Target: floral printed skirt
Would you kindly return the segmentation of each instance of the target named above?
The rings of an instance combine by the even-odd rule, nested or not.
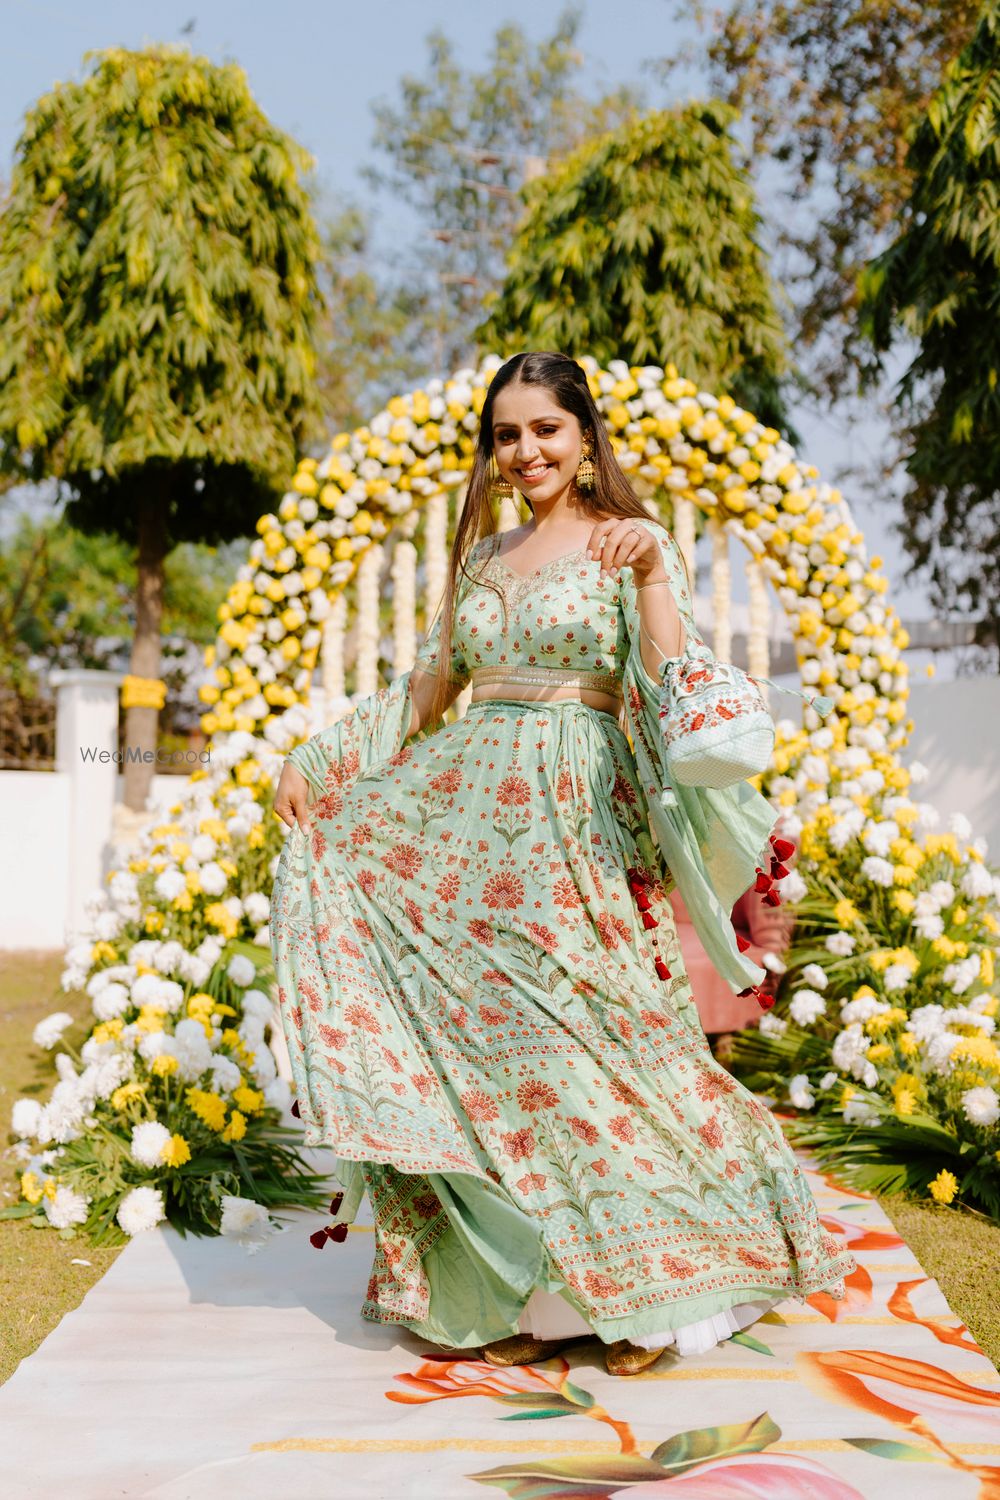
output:
[[[667,893],[670,880],[651,841],[629,741],[613,716],[575,700],[534,703],[493,698],[332,791],[314,806],[312,835],[288,834],[272,896],[271,929],[281,1011],[307,1144],[327,1143],[363,1179],[375,1220],[375,1257],[362,1316],[400,1324],[440,1344],[462,1349],[514,1333],[532,1292],[557,1292],[602,1340],[649,1337],[752,1303],[833,1290],[855,1263],[823,1229],[802,1172],[769,1112],[712,1058],[693,1003]],[[646,878],[641,902],[629,869]]]

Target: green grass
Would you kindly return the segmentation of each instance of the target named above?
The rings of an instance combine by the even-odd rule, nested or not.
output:
[[[82,1235],[63,1240],[52,1229],[37,1229],[22,1221],[0,1222],[0,1302],[6,1314],[0,1325],[0,1383],[6,1380],[112,1264],[123,1247],[94,1249]],[[9,1146],[0,1163],[0,1203],[9,1204],[18,1198],[18,1165],[10,1154],[9,1114],[17,1097],[47,1097],[56,1077],[52,1057],[34,1046],[30,1037],[37,1022],[54,1010],[65,1010],[78,1018],[66,1039],[79,1046],[89,1029],[89,1002],[84,994],[65,995],[60,988],[61,954],[0,954],[0,1137]],[[1000,1309],[993,1294],[1000,1257],[1000,1226],[978,1215],[894,1196],[879,1201],[930,1277],[937,1279],[949,1303],[996,1366],[1000,1364]],[[87,1260],[87,1266],[71,1264],[75,1258]]]

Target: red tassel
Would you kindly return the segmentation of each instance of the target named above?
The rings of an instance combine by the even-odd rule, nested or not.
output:
[[[776,998],[758,986],[750,986],[737,993],[741,999],[752,995],[757,1001],[761,1009],[766,1011],[773,1007]]]
[[[769,891],[773,882],[771,877],[758,867],[757,870],[757,877],[754,888],[755,892],[762,893]]]
[[[299,1106],[299,1102],[296,1098],[292,1103],[291,1108],[291,1114],[296,1118],[301,1119],[300,1107]]]
[[[638,909],[644,912],[649,910],[651,904],[648,895],[643,891],[639,891],[635,896],[635,901]]]
[[[642,914],[644,929],[648,930],[658,926],[658,919],[649,911],[644,911]]]
[[[658,976],[661,980],[665,980],[671,978],[671,973],[666,964],[662,959],[658,958],[655,961],[655,969]]]
[[[334,1226],[327,1226],[325,1233],[331,1239],[338,1242],[342,1242],[346,1240],[349,1226],[345,1223]]]
[[[768,891],[762,898],[762,904],[766,904],[772,907],[779,907],[783,904],[781,898],[778,892],[772,889]]]
[[[783,864],[776,859],[772,859],[770,870],[771,877],[775,880],[784,878],[790,873],[788,867]]]
[[[737,933],[736,938],[737,947],[740,952],[746,952],[751,946],[751,940]]]
[[[795,851],[795,846],[793,842],[779,837],[771,836],[770,840],[777,858],[783,862],[789,859]]]
[[[337,1215],[343,1200],[343,1193],[339,1192],[331,1199],[329,1211],[331,1215]]]
[[[309,1234],[309,1238],[310,1242],[315,1248],[320,1249],[324,1248],[327,1238],[327,1233],[325,1228]]]

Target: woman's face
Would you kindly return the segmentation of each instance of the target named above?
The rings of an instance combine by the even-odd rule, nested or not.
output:
[[[500,473],[531,502],[551,500],[565,492],[575,479],[582,451],[582,435],[579,422],[575,415],[559,406],[552,392],[541,386],[512,383],[499,393],[494,403],[492,416],[494,453]]]

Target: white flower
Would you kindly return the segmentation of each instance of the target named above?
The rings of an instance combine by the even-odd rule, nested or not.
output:
[[[289,1085],[286,1080],[280,1077],[276,1077],[264,1088],[265,1100],[268,1106],[276,1108],[283,1112],[287,1109],[291,1100],[291,1093]]]
[[[93,1013],[99,1021],[108,1021],[121,1014],[128,1008],[130,1001],[129,989],[123,984],[114,981],[103,986],[94,997],[92,1004]]]
[[[855,1021],[849,1024],[835,1039],[831,1051],[831,1059],[839,1071],[851,1073],[853,1077],[858,1077],[862,1070],[869,1041],[863,1032],[861,1024]]]
[[[807,884],[798,869],[794,869],[775,883],[776,887],[784,903],[794,905],[803,900],[808,890]]]
[[[196,956],[213,967],[218,961],[223,950],[223,943],[216,937],[210,936],[203,939],[195,951]],[[281,856],[275,856],[276,860]]]
[[[268,897],[261,893],[257,892],[245,897],[243,903],[245,913],[249,920],[254,926],[258,926],[268,921],[270,909],[270,903]]]
[[[856,940],[854,936],[846,932],[838,931],[828,935],[825,940],[825,947],[833,956],[844,957],[852,954],[856,946]]]
[[[154,882],[154,891],[163,901],[172,901],[186,889],[187,883],[184,874],[175,868],[162,871],[156,878]]]
[[[987,898],[992,894],[992,879],[987,869],[977,861],[973,861],[968,866],[961,880],[961,890],[968,899]]]
[[[198,873],[202,888],[209,896],[220,896],[228,884],[228,877],[217,862],[209,861],[201,866]]]
[[[956,812],[951,815],[948,826],[950,831],[954,833],[960,840],[967,841],[972,835],[972,826],[970,820],[962,813]]]
[[[841,1006],[841,1018],[845,1024],[849,1025],[853,1023],[864,1022],[876,1015],[883,1013],[890,1008],[886,1003],[870,996],[863,996],[860,998],[846,1002]]]
[[[145,1033],[138,1041],[138,1051],[143,1060],[151,1064],[157,1056],[163,1054],[173,1056],[176,1052],[176,1045],[173,1035],[166,1033],[162,1031]]]
[[[44,1212],[53,1228],[61,1229],[84,1223],[88,1215],[89,1198],[63,1185],[56,1188],[54,1198],[43,1197],[42,1204]]]
[[[205,833],[201,833],[191,840],[190,848],[192,856],[200,863],[211,861],[217,850],[217,843],[211,836]],[[250,653],[249,649],[244,654],[244,658],[248,660]]]
[[[944,933],[944,920],[935,913],[914,917],[914,928],[920,938],[926,941],[933,941]]]
[[[73,1016],[63,1011],[50,1014],[36,1025],[32,1034],[35,1045],[49,1050],[59,1042],[63,1033],[73,1022]]]
[[[834,1071],[830,1071],[823,1075],[820,1081],[819,1087],[823,1091],[829,1090],[838,1081],[839,1075]]]
[[[759,1024],[759,1031],[765,1035],[779,1037],[787,1031],[787,1021],[783,1018],[776,1016],[769,1010],[762,1015]]]
[[[786,973],[787,968],[786,964],[779,954],[769,950],[762,953],[761,959],[761,963],[764,968],[770,972],[779,975]]]
[[[184,999],[183,987],[176,981],[166,979],[158,974],[141,974],[133,983],[131,993],[133,1003],[139,1006],[149,1006],[163,1009],[172,1014],[180,1010]]]
[[[983,1086],[970,1089],[962,1094],[961,1101],[966,1118],[972,1124],[985,1127],[994,1125],[1000,1116],[1000,1097],[992,1087]]]
[[[894,992],[906,988],[912,976],[912,970],[909,964],[898,963],[889,965],[883,973],[883,984],[886,992]]]
[[[168,974],[179,971],[186,954],[181,944],[175,940],[171,940],[161,943],[153,961],[156,968],[161,974]]]
[[[891,887],[894,881],[893,866],[886,860],[877,856],[871,855],[862,860],[861,867],[861,873],[865,878],[882,887]]]
[[[150,1186],[140,1186],[131,1190],[121,1202],[116,1215],[117,1221],[124,1232],[131,1236],[150,1230],[165,1217],[165,1207],[162,1192]]]
[[[213,1059],[211,1071],[212,1081],[212,1086],[217,1092],[227,1094],[240,1085],[242,1074],[240,1069],[233,1060],[223,1055],[216,1055]]]
[[[235,984],[241,987],[245,987],[251,985],[256,977],[257,971],[251,960],[244,955],[236,954],[230,961],[226,971],[227,977]]]
[[[809,963],[803,968],[801,976],[805,984],[817,990],[824,991],[828,984],[828,977],[824,969],[816,963]]]
[[[168,1144],[171,1138],[170,1130],[157,1121],[141,1122],[133,1126],[131,1137],[131,1153],[134,1160],[143,1167],[152,1168],[161,1164],[163,1148]]]
[[[798,991],[793,995],[789,1008],[789,1013],[796,1024],[805,1027],[811,1025],[826,1012],[826,1003],[822,995],[813,990],[807,988]]]
[[[247,989],[242,996],[242,1007],[244,1017],[251,1017],[266,1024],[271,1020],[273,1009],[272,1001],[265,993],[258,989]]]
[[[177,1023],[174,1035],[174,1053],[178,1061],[178,1075],[186,1082],[194,1084],[214,1062],[214,1056],[202,1023],[194,1018],[186,1018]]]
[[[854,1123],[874,1126],[881,1123],[879,1114],[868,1102],[855,1096],[849,1099],[844,1106],[842,1113],[845,1123]]]
[[[978,954],[974,954],[965,959],[947,964],[942,974],[942,981],[956,994],[962,994],[978,979],[980,970],[980,960]]]
[[[226,1194],[221,1200],[222,1212],[220,1230],[223,1235],[243,1236],[251,1232],[270,1229],[269,1215],[263,1206],[250,1199]]]
[[[804,1074],[794,1075],[790,1081],[788,1090],[790,1101],[795,1108],[805,1110],[813,1108],[815,1104],[815,1098],[811,1090],[808,1076]]]
[[[22,1139],[36,1136],[42,1112],[42,1107],[39,1100],[23,1098],[17,1100],[13,1107],[11,1115],[11,1124],[13,1132]]]

